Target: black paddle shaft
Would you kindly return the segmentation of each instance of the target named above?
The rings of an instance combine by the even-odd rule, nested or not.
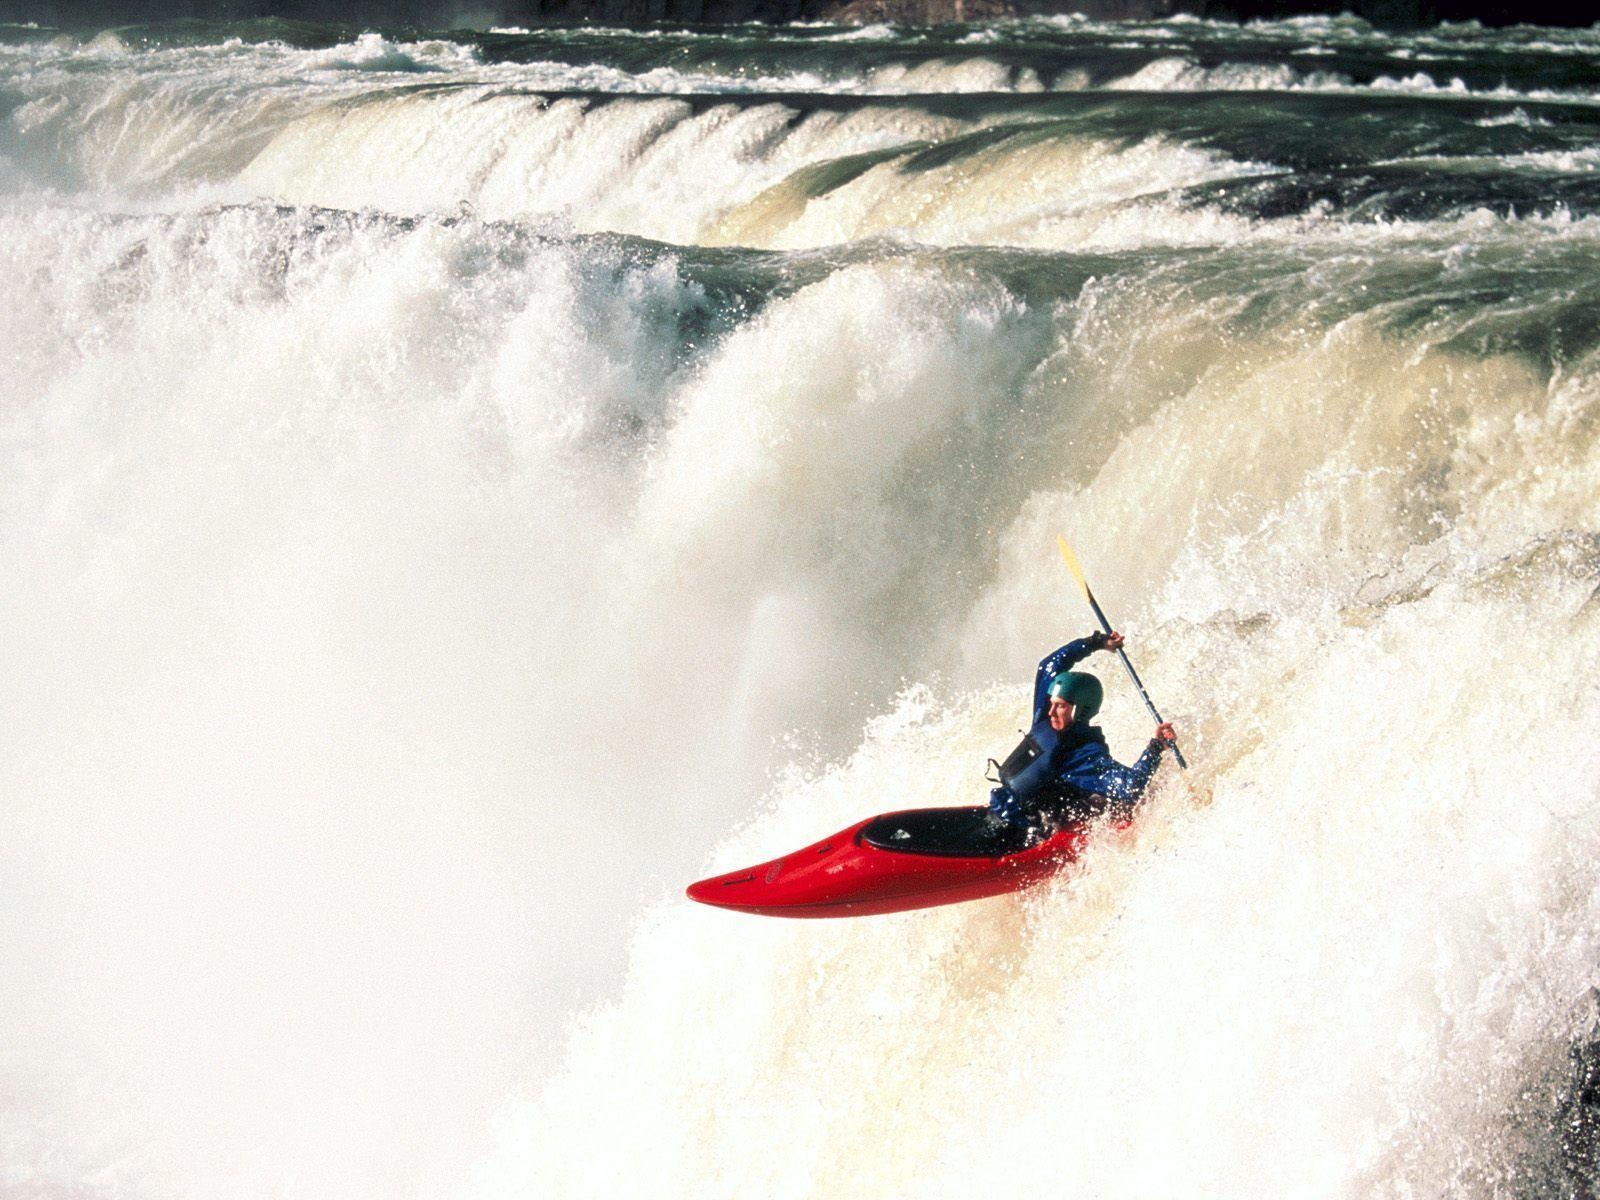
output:
[[[1149,712],[1159,725],[1164,723],[1162,718],[1124,650],[1119,647],[1116,652],[1128,674],[1142,698]],[[1085,581],[1084,588],[1086,597],[1104,632],[1109,636],[1113,631],[1113,627]],[[1175,740],[1170,743],[1177,762],[1181,769],[1188,770],[1187,764]]]

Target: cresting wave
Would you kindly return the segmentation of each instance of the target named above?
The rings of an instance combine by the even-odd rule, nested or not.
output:
[[[1600,690],[1600,288],[1595,106],[1530,98],[1572,88],[1593,34],[1448,30],[1401,39],[1344,21],[1244,27],[1025,22],[945,30],[573,31],[411,38],[282,25],[17,36],[0,54],[0,556],[0,793],[9,897],[0,907],[0,1189],[50,1198],[689,1196],[1565,1196],[1596,1183],[1593,1045],[1600,1030]],[[791,848],[876,810],[981,799],[983,759],[1012,743],[1033,661],[1087,624],[1052,553],[1068,532],[1191,749],[1203,802],[1165,773],[1131,833],[1101,832],[1079,871],[1037,894],[894,918],[802,927],[692,910],[675,898],[685,879]],[[1317,58],[1361,88],[1125,92],[1109,84],[1178,60],[1220,72],[1259,59],[1280,83]],[[1423,62],[1513,99],[1384,93],[1393,61]],[[1119,752],[1149,734],[1142,708],[1117,682],[1103,720]],[[1014,90],[934,87],[958,45]],[[903,71],[940,95],[842,95]]]
[[[1443,110],[1426,100],[1276,96],[1264,100],[1221,94],[1195,99],[1154,96],[1114,105],[1099,97],[982,98],[930,97],[896,102],[779,96],[756,99],[630,98],[421,91],[349,103],[308,115],[278,134],[237,177],[246,193],[288,201],[417,213],[447,211],[460,203],[501,220],[554,216],[583,231],[611,230],[680,243],[807,249],[885,234],[940,245],[995,244],[1056,249],[1119,249],[1154,243],[1205,244],[1265,233],[1299,233],[1307,223],[1364,224],[1375,219],[1454,219],[1483,209],[1509,216],[1587,215],[1600,201],[1593,176],[1574,154],[1593,144],[1600,117],[1587,109],[1459,104]],[[1393,118],[1393,135],[1369,129],[1374,108]],[[1275,230],[1262,219],[1293,218],[1288,230]],[[1308,141],[1301,123],[1315,119],[1318,136]]]
[[[954,63],[939,57],[868,65],[840,86],[859,92],[888,71],[931,94],[904,96],[795,91],[803,76],[756,75],[724,93],[698,69],[666,76],[628,56],[624,67],[488,60],[488,49],[446,41],[394,43],[366,34],[352,42],[309,48],[234,39],[215,46],[13,47],[0,181],[88,199],[183,197],[186,205],[252,200],[418,215],[468,211],[496,220],[553,221],[580,232],[622,232],[680,244],[807,248],[882,235],[947,245],[984,244],[1086,250],[1301,235],[1308,225],[1458,219],[1482,208],[1502,216],[1585,216],[1600,207],[1600,189],[1586,159],[1600,121],[1593,104],[1534,100],[1552,89],[1499,87],[1493,100],[1459,95],[1450,101],[1385,83],[1306,90],[1291,66],[1202,65],[1190,58],[1148,55],[1138,71],[1068,94],[1005,89],[1036,68],[1003,59]]]

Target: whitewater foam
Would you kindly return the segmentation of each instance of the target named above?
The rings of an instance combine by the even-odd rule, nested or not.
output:
[[[0,840],[9,898],[0,908],[0,1188],[48,1197],[261,1197],[846,1195],[1559,1196],[1594,1182],[1575,1053],[1595,1040],[1600,475],[1591,118],[1526,99],[1550,81],[1531,68],[1505,105],[1418,88],[1362,103],[1382,150],[1324,135],[1352,104],[1262,49],[1453,47],[1480,67],[1496,34],[1451,28],[1407,40],[1323,17],[1294,26],[1003,24],[973,59],[890,29],[851,41],[768,33],[541,32],[571,62],[492,62],[488,45],[372,37],[312,48],[257,43],[0,46],[7,90],[0,245]],[[699,910],[676,898],[688,878],[783,852],[888,807],[981,802],[984,759],[1014,744],[1037,656],[1091,625],[1054,555],[1069,534],[1196,768],[1162,771],[1133,831],[1099,830],[1078,869],[1034,894],[880,920],[785,924]],[[1433,219],[1379,220],[1336,187],[1372,165],[1411,197],[1456,167],[1460,201]],[[1116,80],[1095,47],[1217,96],[1019,94]],[[1151,720],[1107,660],[1104,726],[1118,756],[1138,753]],[[998,89],[923,99],[711,95],[781,79],[803,89]],[[1530,171],[1553,172],[1544,209],[1523,210]],[[1245,118],[1274,153],[1237,150]],[[1293,93],[1238,102],[1220,88]]]
[[[707,871],[768,857],[902,798],[914,778],[920,803],[971,802],[983,756],[1014,737],[1038,629],[1070,624],[1049,538],[1070,529],[1189,742],[1207,805],[1167,770],[1131,837],[1099,836],[1076,873],[1041,894],[879,920],[794,925],[669,905],[639,929],[623,996],[579,1025],[564,1073],[504,1119],[502,1153],[480,1172],[490,1193],[752,1189],[787,1195],[954,1196],[995,1189],[1034,1194],[1071,1161],[1073,1186],[1099,1196],[1476,1193],[1553,1188],[1571,1164],[1551,1131],[1569,1099],[1568,1045],[1595,1030],[1594,766],[1600,694],[1548,685],[1598,664],[1591,601],[1600,563],[1592,528],[1596,461],[1589,439],[1561,440],[1600,400],[1591,375],[1548,384],[1518,359],[1474,359],[1391,339],[1362,316],[1311,342],[1248,339],[1227,364],[1209,356],[1205,308],[1189,308],[1192,329],[1128,318],[1152,302],[1132,285],[1079,300],[1080,318],[1036,383],[1110,410],[1100,459],[1094,407],[1076,413],[1079,486],[1036,493],[1002,536],[1003,565],[990,598],[971,609],[965,643],[977,677],[1010,662],[1019,683],[950,696],[916,689],[869,729],[848,763],[778,787],[769,811],[718,849]],[[1137,745],[1148,719],[1120,686],[1105,717],[1114,746]],[[1173,344],[1165,371],[1141,353],[1154,338]],[[621,1120],[631,1132],[625,1148],[599,1134]],[[1188,510],[1151,502],[1156,492],[1191,497]],[[984,1155],[940,1151],[980,1138]],[[1497,703],[1476,703],[1491,678]]]
[[[878,162],[844,184],[812,196],[814,173],[800,173],[725,218],[708,240],[784,248],[826,245],[897,231],[938,244],[1002,244],[1016,246],[1084,247],[1090,240],[1072,229],[1087,212],[1099,220],[1125,203],[1144,195],[1259,173],[1265,168],[1151,137],[1135,145],[1032,136],[1026,131],[926,169],[914,153]]]

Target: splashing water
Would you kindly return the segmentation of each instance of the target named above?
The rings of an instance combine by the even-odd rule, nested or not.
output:
[[[1596,585],[1600,582],[1597,113],[1579,78],[1593,32],[1442,30],[1406,37],[1316,20],[1250,26],[1017,22],[944,31],[549,31],[432,38],[271,26],[10,32],[0,55],[0,718],[6,901],[0,905],[0,1190],[22,1196],[945,1196],[1568,1196],[1596,1175],[1584,1090],[1597,984]],[[979,801],[983,759],[1012,744],[1037,656],[1089,627],[1052,548],[1068,532],[1195,762],[1192,781],[1164,769],[1130,832],[1101,831],[1074,872],[1031,894],[888,918],[790,925],[695,909],[676,898],[687,879],[786,851],[880,809]],[[1109,668],[1105,730],[1124,758],[1149,734],[1145,712]]]

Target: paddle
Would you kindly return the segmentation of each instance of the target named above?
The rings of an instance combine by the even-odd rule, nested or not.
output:
[[[1063,538],[1058,535],[1058,545],[1062,558],[1082,589],[1088,602],[1106,634],[1113,633],[1113,627],[1095,598],[1075,554]],[[1116,651],[1123,665],[1150,713],[1159,726],[1163,720],[1136,672],[1124,650],[1119,647]],[[1179,767],[1187,771],[1187,764],[1175,740],[1170,744]]]

